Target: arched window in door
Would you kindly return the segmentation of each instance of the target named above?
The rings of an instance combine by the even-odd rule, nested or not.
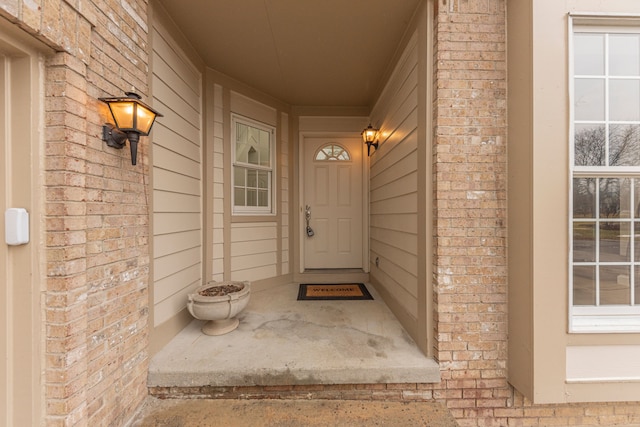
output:
[[[318,150],[315,156],[314,160],[319,161],[350,161],[351,157],[348,151],[343,147],[337,144],[329,143]]]

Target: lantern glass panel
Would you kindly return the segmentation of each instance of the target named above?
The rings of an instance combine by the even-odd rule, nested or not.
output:
[[[150,110],[143,105],[137,104],[136,115],[137,115],[136,126],[137,130],[143,135],[148,135],[155,118],[155,113]]]
[[[129,130],[134,128],[133,117],[134,106],[134,102],[119,101],[121,102],[113,102],[109,103],[109,108],[110,108],[115,121],[116,126],[122,130]]]
[[[376,130],[374,129],[366,129],[363,135],[363,137],[364,141],[370,143],[374,142],[376,134]]]

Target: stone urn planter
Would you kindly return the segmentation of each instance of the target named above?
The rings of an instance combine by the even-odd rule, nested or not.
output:
[[[250,293],[250,283],[247,281],[238,281],[216,282],[211,281],[204,285],[197,288],[194,293],[188,295],[188,300],[187,307],[192,316],[200,320],[206,320],[209,321],[202,326],[202,333],[209,335],[222,335],[230,332],[236,329],[239,324],[239,320],[235,318],[246,306],[249,301]]]

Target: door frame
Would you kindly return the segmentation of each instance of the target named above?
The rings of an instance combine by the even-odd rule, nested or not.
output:
[[[9,367],[1,397],[0,425],[41,425],[45,417],[44,357],[45,341],[43,333],[44,255],[42,248],[44,240],[43,208],[44,132],[45,57],[55,52],[8,21],[0,19],[0,48],[8,59],[1,62],[4,72],[0,82],[7,90],[3,92],[0,112],[9,123],[2,136],[6,167],[2,193],[4,207],[25,207],[29,213],[30,243],[17,246],[6,246],[1,261],[7,265],[5,286],[0,297],[3,314],[2,327],[8,329],[3,346],[3,357],[8,357],[2,369]],[[2,237],[0,244],[7,245]],[[4,235],[4,224],[0,234]]]
[[[303,229],[305,222],[304,216],[305,174],[304,168],[299,166],[304,165],[306,150],[306,140],[312,138],[333,138],[337,139],[346,138],[356,138],[360,135],[355,132],[330,132],[308,131],[302,131],[299,133],[298,168],[298,182],[297,225],[295,228],[294,235],[299,247],[298,262],[298,272],[302,274],[305,273],[304,261],[305,259],[305,247],[303,239],[305,238],[306,234]],[[370,268],[369,261],[369,159],[364,148],[364,144],[362,144],[362,172],[362,264],[361,268],[364,273],[369,273]]]

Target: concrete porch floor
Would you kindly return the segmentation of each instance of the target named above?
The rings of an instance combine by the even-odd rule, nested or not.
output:
[[[238,317],[240,321],[239,328],[228,334],[215,337],[202,334],[200,328],[204,322],[195,320],[151,359],[148,377],[148,387],[257,386],[332,384],[420,383],[440,382],[439,365],[421,352],[371,285],[366,285],[375,300],[349,301],[297,301],[298,284],[288,284],[257,292],[253,290],[248,306]]]

